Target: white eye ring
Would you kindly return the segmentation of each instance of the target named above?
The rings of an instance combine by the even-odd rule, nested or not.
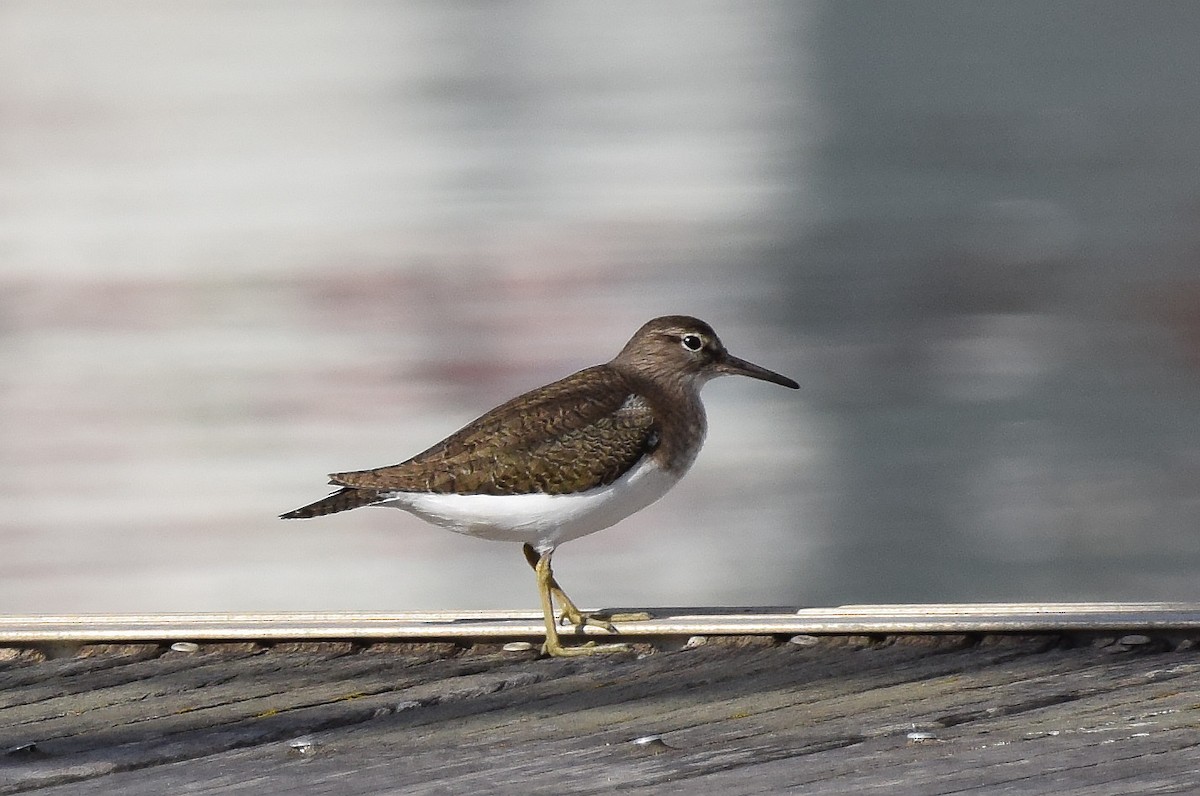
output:
[[[704,345],[704,341],[701,336],[694,334],[686,334],[681,337],[681,343],[685,349],[692,352],[696,352],[702,349]]]

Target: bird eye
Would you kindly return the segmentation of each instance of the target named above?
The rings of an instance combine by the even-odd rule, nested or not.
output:
[[[681,341],[682,345],[688,350],[694,352],[701,350],[704,344],[703,338],[701,336],[694,334],[686,334],[682,336]]]

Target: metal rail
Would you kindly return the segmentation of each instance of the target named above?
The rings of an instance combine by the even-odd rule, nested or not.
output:
[[[969,604],[850,605],[830,608],[782,609],[647,609],[650,619],[614,622],[623,637],[746,635],[965,633],[1199,631],[1200,603],[989,603]],[[480,641],[542,637],[544,630],[540,613],[503,611],[429,611],[386,613],[241,613],[0,616],[0,644],[29,645],[56,643],[135,643],[189,641],[260,641],[269,642],[314,640],[413,641],[447,639]],[[592,628],[564,633],[603,633]]]

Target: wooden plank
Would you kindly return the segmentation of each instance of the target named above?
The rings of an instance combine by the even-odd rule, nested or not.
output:
[[[1200,629],[1200,603],[1049,603],[1045,604],[962,604],[851,606],[828,608],[749,610],[735,612],[706,609],[644,609],[652,619],[614,623],[622,635],[635,639],[668,636],[928,633],[984,633],[1009,632],[1189,630]],[[0,643],[25,644],[240,640],[259,641],[331,639],[381,640],[486,639],[538,638],[544,633],[540,614],[527,612],[474,611],[468,612],[213,614],[70,615],[62,616],[0,616]],[[603,633],[593,627],[582,632]]]
[[[19,651],[0,657],[0,751],[0,793],[79,794],[158,794],[186,784],[189,793],[288,792],[339,794],[510,792],[537,794],[649,793],[1065,793],[1190,792],[1200,788],[1200,634],[1174,631],[1128,638],[1090,633],[956,634],[871,636],[829,635],[786,644],[773,635],[732,637],[670,652],[639,643],[634,654],[563,660],[538,659],[530,652],[503,652],[495,644],[203,643],[195,653],[174,652],[162,644],[86,648],[74,657],[50,660]]]

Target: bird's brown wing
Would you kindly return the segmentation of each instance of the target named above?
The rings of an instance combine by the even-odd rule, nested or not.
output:
[[[612,483],[658,445],[659,429],[649,403],[634,390],[624,377],[606,365],[600,365],[519,396],[492,410],[438,444],[400,464],[370,470],[332,474],[330,483],[358,489],[468,494],[508,495],[529,493],[568,494]]]

